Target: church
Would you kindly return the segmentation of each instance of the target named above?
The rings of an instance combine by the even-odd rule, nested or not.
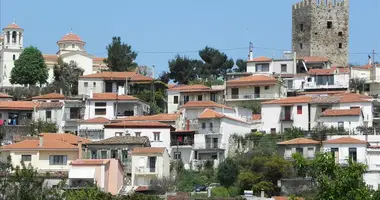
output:
[[[52,82],[53,78],[53,68],[55,64],[57,64],[59,56],[64,62],[69,63],[72,61],[76,62],[77,66],[83,69],[85,75],[96,73],[107,68],[106,64],[103,62],[104,58],[96,57],[87,53],[85,49],[85,42],[77,35],[71,32],[65,35],[57,42],[58,50],[56,54],[43,54],[44,59],[49,71],[49,75],[48,82]],[[10,83],[10,78],[11,72],[14,66],[14,61],[18,59],[23,50],[24,33],[24,29],[22,28],[14,22],[3,28],[3,33],[0,37],[0,87],[11,87],[15,86]]]

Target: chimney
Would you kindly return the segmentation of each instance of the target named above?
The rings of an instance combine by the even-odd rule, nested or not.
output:
[[[43,134],[39,134],[39,147],[42,147],[43,145]]]
[[[261,190],[261,198],[265,198],[265,194],[264,190]]]
[[[90,89],[89,96],[90,99],[94,98],[93,97],[93,91],[94,90]]]
[[[82,159],[82,141],[80,138],[78,141],[78,151],[79,149],[78,155],[78,159]]]

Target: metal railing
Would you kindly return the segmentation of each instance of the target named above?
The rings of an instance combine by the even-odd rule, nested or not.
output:
[[[276,99],[282,97],[278,94],[256,94],[249,93],[245,94],[238,94],[234,95],[230,94],[226,95],[226,100],[249,100],[266,99]]]
[[[102,129],[80,129],[79,132],[79,136],[87,139],[94,140],[100,140],[104,139],[104,130]]]
[[[303,87],[304,88],[299,88],[302,89],[317,89],[334,88],[347,88],[349,87],[349,83],[348,82],[346,83],[342,83],[344,84],[337,82],[336,82],[333,84],[318,84],[314,82],[306,82]]]
[[[145,167],[139,166],[141,167],[136,167],[136,172],[139,173],[155,173],[157,172],[156,168]]]
[[[218,127],[213,128],[209,128],[205,127],[207,128],[198,127],[198,129],[197,129],[199,134],[222,134],[222,128]]]
[[[171,141],[171,146],[192,146],[194,144],[194,140],[187,140],[179,141],[174,139],[172,140]]]
[[[200,144],[196,144],[194,147],[194,149],[206,149],[211,150],[216,149],[214,150],[221,149],[226,149],[226,145],[225,143],[221,143],[205,142],[207,143]]]

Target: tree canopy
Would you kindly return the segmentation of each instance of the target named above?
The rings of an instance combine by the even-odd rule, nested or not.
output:
[[[238,166],[235,161],[229,158],[228,158],[223,162],[221,163],[218,169],[217,174],[217,178],[222,185],[226,187],[228,187],[232,186],[235,182],[238,176],[239,171]]]
[[[13,84],[29,85],[42,84],[47,83],[48,75],[48,69],[44,59],[40,50],[35,47],[31,46],[26,48],[25,48],[18,59],[14,61],[14,67],[11,72],[10,82]]]
[[[205,48],[199,51],[199,55],[203,61],[204,63],[201,68],[199,68],[198,72],[201,78],[206,79],[210,78],[214,80],[221,77],[221,78],[225,78],[227,74],[227,73],[231,71],[234,65],[234,61],[232,59],[228,59],[227,55],[214,48],[206,46]]]
[[[121,38],[119,37],[113,37],[111,42],[106,48],[108,53],[108,57],[103,61],[109,66],[110,71],[133,71],[137,68],[137,63],[134,62],[137,56],[137,52],[133,51],[131,46],[127,44],[121,42]]]
[[[74,95],[78,94],[78,83],[79,77],[83,75],[84,70],[82,68],[78,67],[76,63],[72,61],[68,63],[63,62],[63,60],[59,58],[57,63],[54,67],[54,80],[52,84],[51,85],[55,90],[59,91],[59,88],[63,90],[64,95],[68,96],[70,95]]]
[[[246,61],[242,59],[237,59],[236,61],[236,65],[237,67],[232,70],[235,72],[246,72],[247,68],[247,61]]]
[[[169,76],[175,83],[182,84],[188,84],[190,81],[194,80],[198,77],[197,72],[197,68],[198,70],[201,65],[202,67],[202,62],[198,60],[187,58],[189,57],[177,55],[174,59],[170,60],[169,61]]]

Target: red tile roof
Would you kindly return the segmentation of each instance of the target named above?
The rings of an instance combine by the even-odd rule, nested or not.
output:
[[[298,58],[303,60],[307,63],[315,63],[324,62],[328,62],[329,60],[329,59],[325,57],[313,56],[309,56],[307,57],[299,57],[301,58]]]
[[[139,100],[139,99],[133,96],[127,95],[117,95],[117,93],[94,93],[93,96],[92,100]]]
[[[335,139],[334,139],[323,141],[324,144],[368,144],[368,142],[361,140],[350,137],[343,137]]]
[[[42,149],[40,150],[47,149],[74,149],[78,150],[78,147],[68,143],[51,139],[48,139],[44,138],[43,143],[43,144],[40,148],[39,144],[39,140],[25,140],[12,144],[0,147],[4,150],[21,149]]]
[[[100,78],[106,80],[125,80],[130,77],[130,81],[153,81],[153,78],[145,76],[138,74],[135,72],[101,72],[99,73],[91,74],[82,76],[79,78]]]
[[[285,145],[290,145],[307,144],[320,144],[320,142],[318,141],[306,138],[295,138],[295,139],[279,142],[276,144]]]
[[[37,108],[39,104],[38,102],[28,101],[0,101],[0,110],[32,110],[36,107]]]
[[[118,122],[104,125],[105,128],[143,128],[173,128],[172,126],[164,123],[152,121],[151,122],[143,121],[120,121],[122,122]]]
[[[271,62],[272,60],[273,59],[264,56],[260,56],[260,57],[253,58],[252,60],[248,60],[247,62]]]
[[[163,154],[165,151],[165,147],[136,147],[132,150],[132,154]]]
[[[84,144],[90,143],[91,141],[87,139],[71,134],[67,133],[42,133],[44,139],[52,140],[56,140],[68,143],[75,145],[78,145],[79,141],[80,141]]]
[[[108,163],[109,161],[110,163],[110,159],[78,159],[73,161],[69,164],[72,165],[104,165]]]
[[[14,22],[11,24],[10,24],[5,28],[17,29],[21,29],[21,27]]]
[[[167,114],[162,113],[162,114],[153,115],[143,116],[133,116],[124,118],[120,118],[116,120],[112,120],[116,122],[117,121],[176,121],[180,116],[180,114],[179,113]]]
[[[251,75],[253,76],[248,76],[235,79],[227,81],[227,86],[238,86],[255,85],[273,85],[277,84],[277,79],[269,76],[261,75]]]
[[[209,87],[204,85],[178,85],[174,86],[167,90],[172,91],[178,91],[187,92],[204,91],[209,91],[213,90]]]
[[[190,101],[188,102],[182,106],[180,107],[183,108],[198,108],[213,107],[229,109],[233,109],[234,108],[221,104],[219,104],[213,101]]]
[[[319,94],[323,95],[328,94],[335,95],[333,94],[338,94],[347,93],[347,91],[317,91],[313,92],[300,92],[296,94],[304,95],[308,95]]]
[[[345,68],[339,67],[340,68],[334,67],[333,67],[329,69],[310,69],[308,73],[308,74],[317,75],[331,75],[336,74],[349,73],[350,71],[350,69],[349,68]]]
[[[58,60],[58,56],[55,54],[43,54],[43,56],[45,60],[46,61],[50,61],[57,62]]]
[[[102,117],[98,117],[89,119],[85,120],[82,120],[81,123],[85,123],[98,124],[106,124],[110,122],[110,120],[106,118]]]
[[[262,102],[262,104],[290,104],[305,103],[309,103],[312,99],[312,97],[310,96],[299,96],[295,97],[290,97],[274,100],[270,101]]]
[[[92,59],[94,60],[92,61],[97,62],[103,62],[105,58],[100,57],[96,57]]]
[[[373,67],[373,65],[369,64],[362,66],[354,66],[351,68],[360,69],[369,69]]]
[[[65,96],[63,94],[55,93],[51,93],[47,94],[38,96],[32,97],[32,99],[65,99]]]
[[[360,108],[356,108],[354,109],[328,109],[323,112],[321,116],[324,117],[329,117],[346,116],[359,116],[361,114],[361,110]]]
[[[57,42],[73,41],[83,42],[79,36],[75,34],[70,32],[71,33],[68,33],[61,38],[62,39]]]
[[[252,116],[252,120],[261,120],[262,119],[262,115],[260,114],[253,114]]]
[[[209,119],[220,118],[224,118],[240,122],[244,123],[248,123],[239,119],[234,118],[223,114],[215,111],[208,108],[206,109],[202,112],[198,118],[199,119]]]

